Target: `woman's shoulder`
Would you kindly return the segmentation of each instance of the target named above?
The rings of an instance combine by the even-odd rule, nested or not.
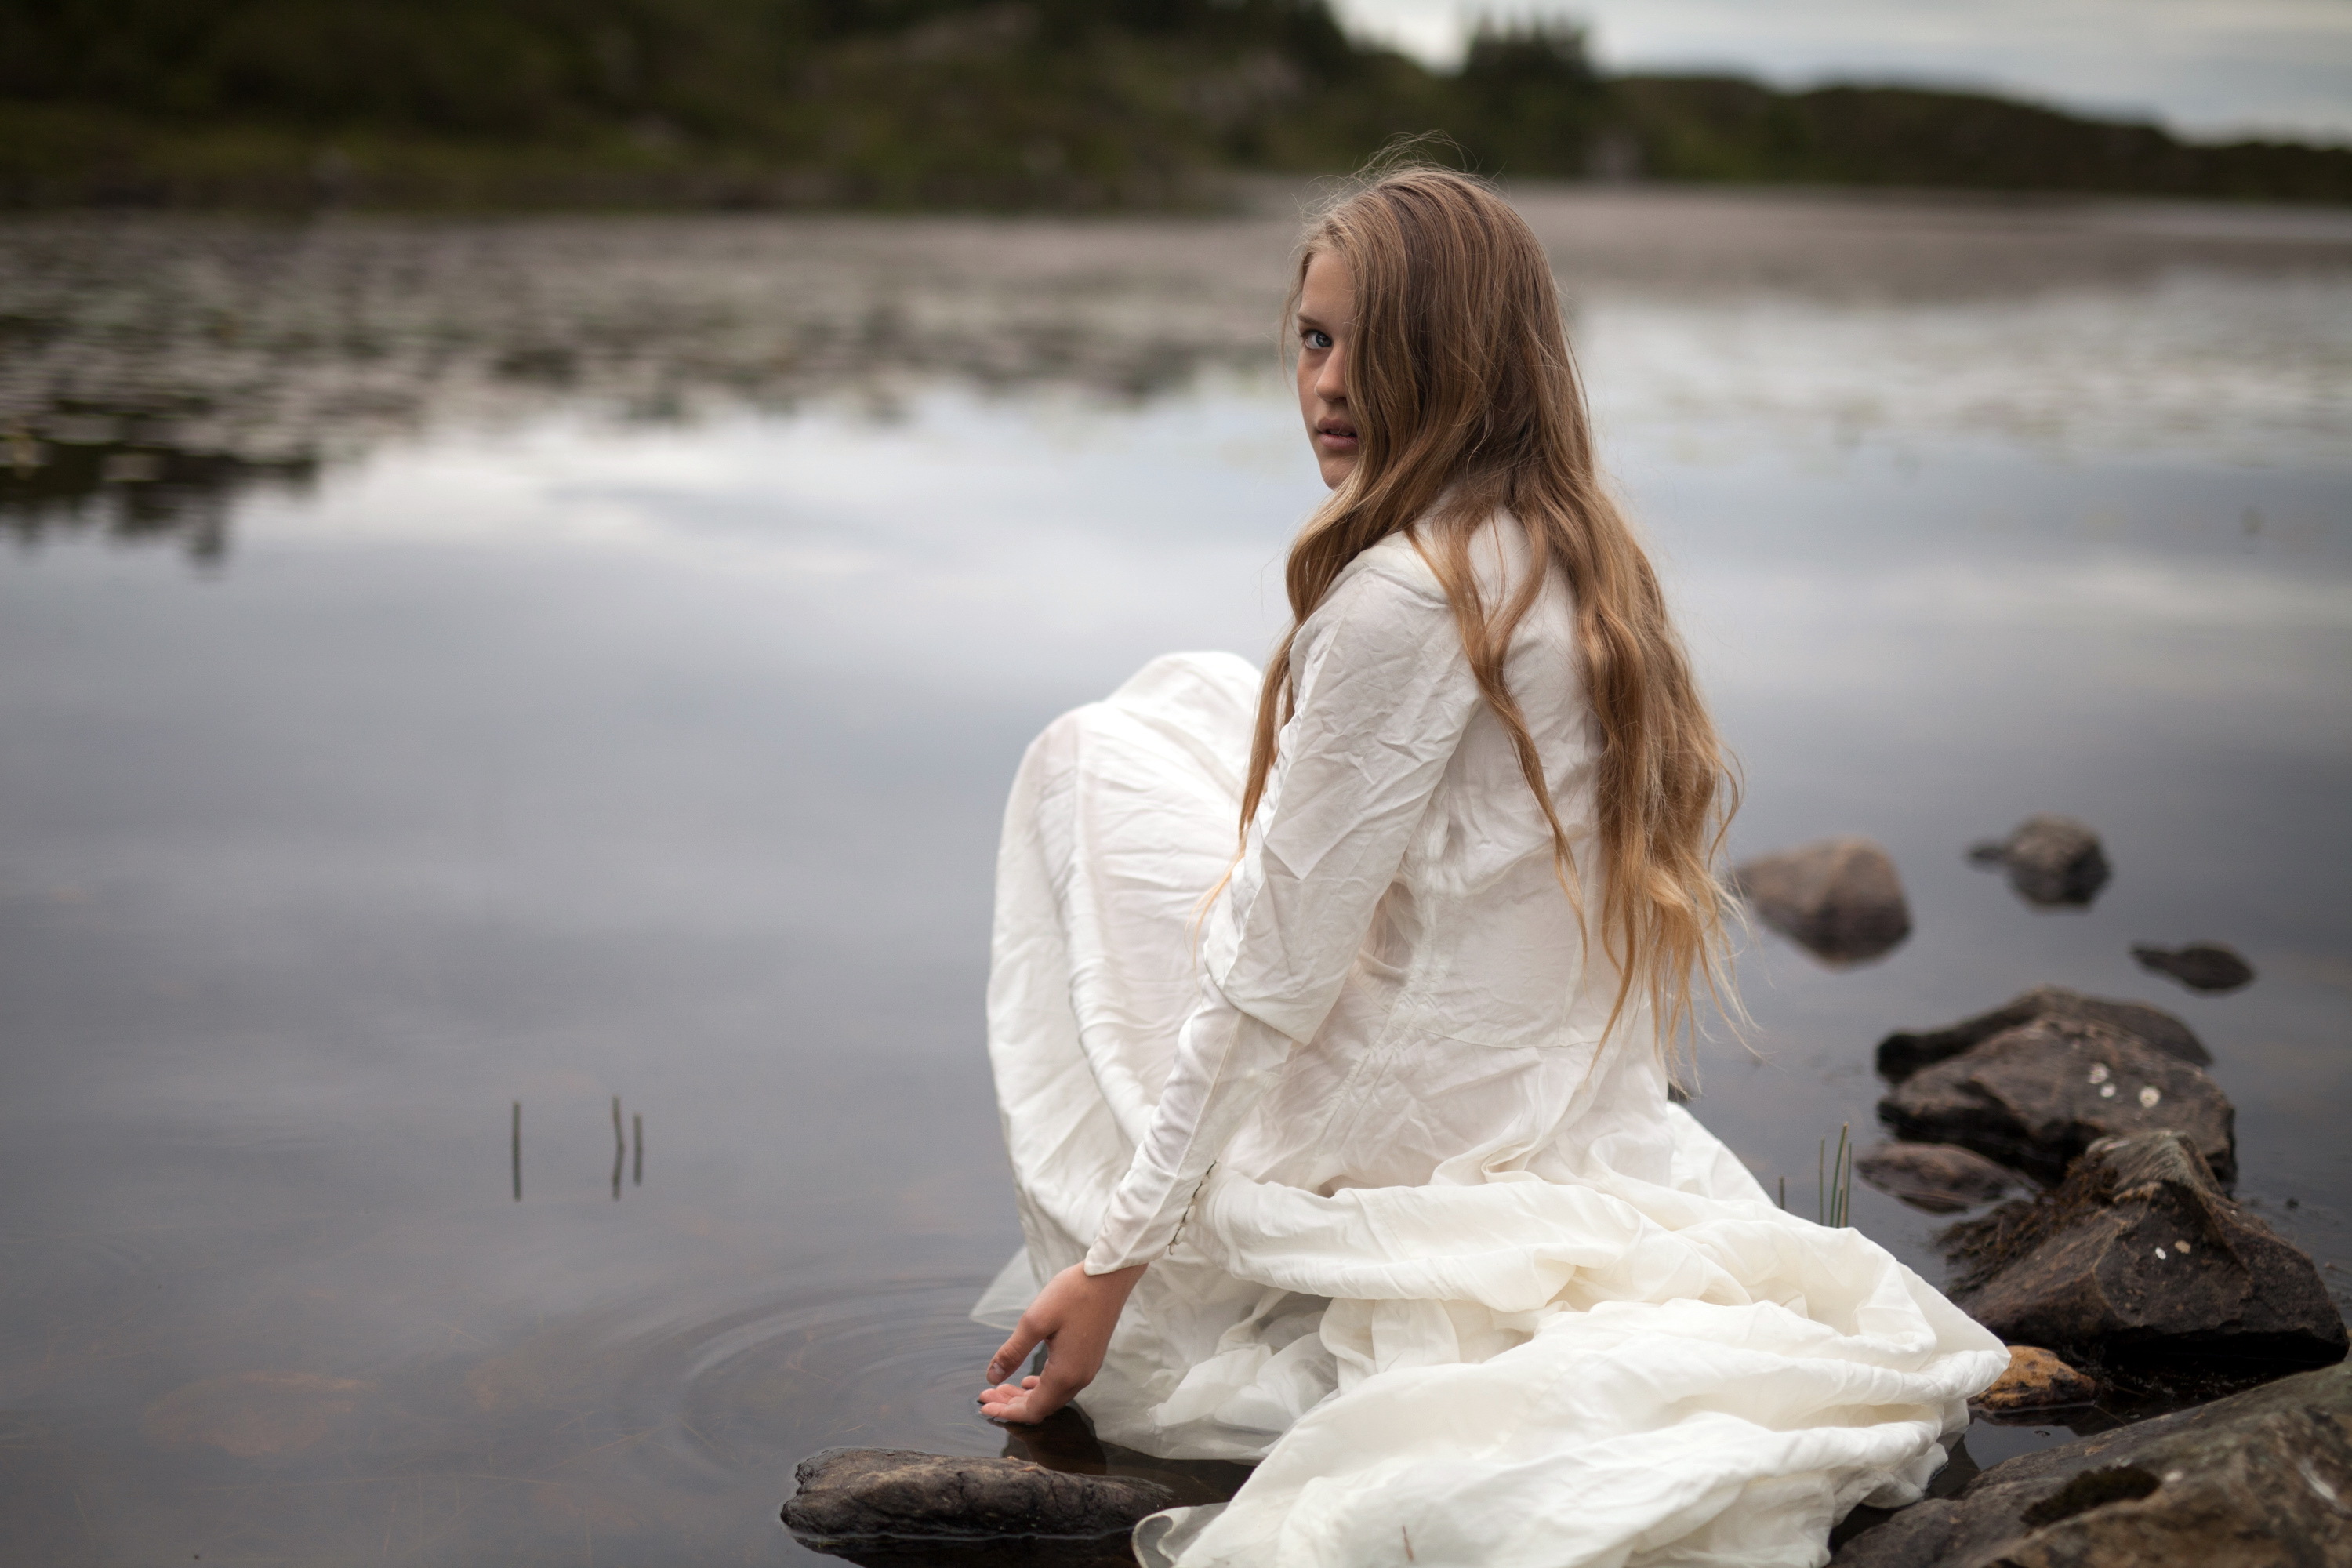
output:
[[[1401,532],[1388,535],[1358,553],[1339,573],[1318,606],[1300,625],[1295,647],[1294,669],[1301,671],[1336,658],[1343,665],[1384,665],[1418,657],[1442,640],[1449,647],[1459,641],[1453,628],[1452,609],[1441,582],[1410,538]]]
[[[1341,570],[1325,598],[1325,607],[1392,603],[1402,608],[1424,608],[1447,605],[1444,586],[1412,534],[1402,530],[1386,536],[1362,550]]]
[[[1392,532],[1360,552],[1338,576],[1326,604],[1346,594],[1377,599],[1403,599],[1425,607],[1448,606],[1445,586],[1431,562],[1430,554],[1443,547],[1426,524],[1413,530]],[[1510,510],[1498,508],[1467,527],[1458,540],[1482,596],[1507,595],[1528,568],[1531,553],[1525,531]]]
[[[1320,603],[1300,626],[1297,647],[1310,659],[1342,645],[1358,649],[1417,646],[1435,637],[1441,625],[1451,625],[1451,606],[1439,579],[1407,536],[1391,534],[1361,551],[1340,572]]]

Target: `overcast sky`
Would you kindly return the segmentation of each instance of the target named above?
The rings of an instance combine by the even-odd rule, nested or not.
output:
[[[1598,58],[1612,69],[1706,68],[1757,76],[1786,86],[1832,80],[1908,81],[1990,89],[2087,111],[2149,118],[2193,136],[2284,132],[2336,143],[2352,142],[2352,0],[1337,0],[1338,9],[1361,35],[1385,39],[1434,62],[1452,63],[1470,23],[1482,15],[1575,16],[1591,23]]]

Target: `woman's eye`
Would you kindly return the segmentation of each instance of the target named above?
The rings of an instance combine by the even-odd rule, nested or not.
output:
[[[1308,329],[1303,332],[1303,341],[1307,348],[1318,351],[1328,350],[1333,346],[1333,341],[1328,334],[1319,330]]]

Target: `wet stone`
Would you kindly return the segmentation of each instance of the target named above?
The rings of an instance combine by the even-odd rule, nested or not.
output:
[[[1874,841],[1857,836],[1822,840],[1752,859],[1737,868],[1734,882],[1766,924],[1831,962],[1854,962],[1878,956],[1899,944],[1911,931],[1911,922],[1901,882],[1890,855]]]
[[[2152,944],[2133,944],[2130,952],[2142,968],[2167,974],[2190,989],[2203,993],[2223,993],[2242,988],[2255,977],[2252,966],[2233,949],[2222,943],[2200,942],[2172,949]]]
[[[1139,1520],[1175,1504],[1170,1488],[1139,1478],[1072,1474],[1018,1459],[940,1456],[904,1450],[841,1448],[823,1451],[801,1461],[796,1470],[797,1490],[782,1510],[782,1521],[797,1540],[814,1550],[868,1565],[950,1562],[971,1568],[996,1563],[1078,1564],[1131,1562],[1127,1538]]]
[[[2098,1396],[2098,1383],[2051,1352],[2029,1345],[2011,1346],[2011,1366],[1988,1388],[1969,1403],[1973,1414],[1994,1419],[2045,1412],[2053,1409],[2088,1404]]]
[[[2107,882],[2112,872],[2096,833],[2079,820],[2052,813],[2027,817],[2005,839],[1977,844],[1969,851],[1971,861],[2005,868],[2012,889],[2029,902],[2042,906],[2089,905]]]
[[[1880,1120],[1903,1141],[1957,1144],[2050,1184],[2063,1179],[2075,1158],[2100,1139],[2162,1130],[2179,1131],[2227,1188],[2235,1181],[2234,1110],[2217,1085],[2200,1068],[2152,1048],[2137,1037],[2096,1022],[2047,1016],[1999,1034],[1905,1079],[1878,1104]]]
[[[2024,1183],[2020,1174],[1965,1148],[1948,1144],[1889,1142],[1879,1144],[1855,1157],[1853,1172],[1870,1185],[1927,1213],[1948,1214],[1985,1205],[2013,1194]]]
[[[1944,1242],[1963,1267],[1948,1290],[1954,1302],[2004,1340],[2142,1366],[2201,1362],[2253,1367],[2264,1363],[2310,1365],[2341,1359],[2347,1346],[2344,1321],[2311,1259],[2226,1196],[2189,1139],[2169,1131],[2099,1142],[2084,1154],[2058,1189],[2032,1203],[2017,1203],[1945,1232]]]
[[[1939,1029],[1890,1033],[1876,1047],[1876,1070],[1891,1082],[1900,1082],[1922,1068],[1957,1055],[2000,1033],[2042,1018],[2095,1022],[2131,1036],[2162,1053],[2199,1067],[2210,1066],[2212,1057],[2191,1029],[2177,1016],[2145,1004],[2091,997],[2063,987],[2047,985],[2030,990],[1998,1008]]]
[[[1923,1501],[1845,1541],[1832,1568],[2280,1568],[2352,1563],[2352,1367],[2337,1366],[2284,1379],[2221,1401],[2012,1458],[1980,1473],[1953,1497]]]

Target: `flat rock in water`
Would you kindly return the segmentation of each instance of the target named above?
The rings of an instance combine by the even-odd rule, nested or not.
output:
[[[2168,1130],[2097,1143],[2078,1161],[2062,1186],[2035,1202],[2014,1204],[1947,1231],[1943,1239],[1963,1268],[1948,1291],[1951,1300],[2006,1342],[2096,1353],[2108,1362],[2180,1364],[2195,1361],[2311,1365],[2343,1358],[2348,1342],[2342,1317],[2310,1258],[2224,1195],[2191,1141]]]
[[[1139,1519],[1174,1505],[1174,1494],[1166,1487],[1141,1479],[1066,1473],[1015,1459],[940,1456],[903,1450],[837,1448],[810,1456],[796,1467],[797,1491],[782,1509],[783,1523],[805,1546],[863,1563],[881,1563],[950,1543],[975,1547],[995,1545],[1013,1553],[1007,1561],[1074,1563],[1091,1561],[1098,1543],[1113,1562],[1129,1560],[1126,1538]]]
[[[1922,1502],[1846,1541],[1832,1568],[2304,1568],[2352,1563],[2352,1367],[2338,1366],[2281,1380],[2229,1398],[2013,1458],[1985,1470],[1951,1499]]]
[[[2030,1345],[2011,1346],[2011,1365],[1993,1384],[1969,1402],[1972,1413],[1996,1419],[2090,1403],[2097,1396],[2098,1383],[2050,1352]]]
[[[1843,836],[1750,859],[1735,869],[1734,883],[1767,924],[1822,957],[1835,962],[1853,962],[1878,956],[1900,943],[1912,931],[1907,905],[1893,859],[1882,847],[1866,837]]]
[[[1969,849],[1969,858],[1977,863],[2005,867],[2011,888],[2027,901],[2042,906],[2089,905],[2109,879],[2112,872],[2096,833],[2079,820],[2052,813],[2027,817],[2005,839],[1978,844]]]
[[[2005,1168],[1968,1149],[1949,1144],[1891,1142],[1878,1144],[1854,1158],[1853,1172],[1872,1186],[1925,1212],[1941,1214],[1954,1213],[2000,1199],[2015,1192],[2025,1182],[2017,1172]]]
[[[2074,1158],[2100,1139],[2161,1130],[2180,1131],[2227,1187],[2235,1182],[2233,1107],[2202,1069],[2150,1047],[2137,1038],[2097,1022],[2045,1017],[2006,1031],[1909,1076],[1878,1103],[1879,1118],[1904,1142],[1955,1143],[2051,1184],[2063,1179]]]
[[[2131,953],[2143,968],[2166,974],[2191,989],[2204,993],[2221,993],[2238,989],[2254,979],[2253,968],[2233,949],[2222,943],[2200,942],[2171,949],[2152,944],[2133,944]]]
[[[1998,1008],[1940,1029],[1890,1034],[1878,1044],[1875,1061],[1877,1071],[1891,1082],[1900,1082],[1922,1068],[1957,1055],[1998,1034],[2041,1018],[2072,1019],[2105,1024],[2176,1058],[2201,1067],[2211,1065],[2210,1054],[2186,1024],[2169,1013],[2143,1004],[2091,997],[2059,986],[2041,986],[2023,994]]]

